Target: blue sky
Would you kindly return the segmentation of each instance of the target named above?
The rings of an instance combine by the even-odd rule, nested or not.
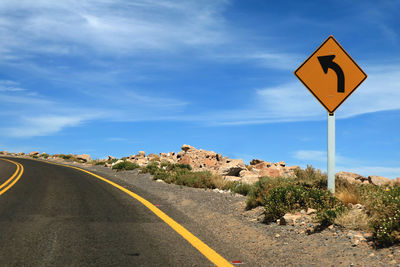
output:
[[[50,153],[89,153],[95,158],[110,154],[119,157],[134,154],[141,150],[151,153],[178,151],[184,143],[247,161],[257,157],[271,162],[285,160],[289,165],[314,166],[326,170],[326,111],[294,76],[293,71],[330,35],[334,36],[368,75],[367,79],[336,113],[337,170],[351,171],[366,175],[380,175],[393,178],[400,176],[400,41],[399,1],[323,1],[290,1],[168,0],[28,1],[0,1],[0,144],[1,150],[30,152],[34,149]]]

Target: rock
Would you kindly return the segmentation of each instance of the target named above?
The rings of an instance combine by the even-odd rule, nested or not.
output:
[[[390,184],[392,181],[388,178],[381,176],[371,176],[365,177],[355,173],[349,172],[340,172],[335,175],[339,178],[346,180],[350,183],[365,184],[381,185]]]
[[[187,152],[191,150],[195,150],[197,149],[192,146],[184,144],[181,148],[183,150],[181,151]]]
[[[283,220],[285,224],[292,225],[296,224],[296,221],[300,219],[301,219],[301,214],[292,214],[288,213],[284,215],[281,219],[281,221]]]
[[[247,170],[246,166],[245,165],[241,159],[235,159],[237,160],[233,160],[228,163],[226,163],[219,168],[218,172],[220,175],[227,176],[239,176],[240,172],[243,170]]]
[[[256,165],[260,163],[265,162],[265,161],[258,159],[252,159],[254,160],[250,161],[250,165]]]
[[[225,191],[217,188],[216,188],[212,190],[215,192],[220,193],[225,193]]]
[[[141,157],[145,157],[146,156],[145,151],[139,151],[138,156]]]
[[[275,237],[275,238],[279,238],[280,236],[280,234],[276,234]]]
[[[8,155],[10,153],[7,151],[2,151],[3,156],[4,155]]]
[[[367,241],[369,241],[373,240],[373,233],[371,233],[367,232],[369,233],[364,233],[363,236]]]
[[[356,173],[348,172],[339,172],[335,175],[338,177],[342,179],[346,180],[350,183],[363,183],[365,180],[368,184],[368,178],[367,178]]]
[[[79,160],[83,161],[84,163],[88,162],[92,160],[90,155],[86,154],[83,154],[79,155],[74,156]]]
[[[247,170],[243,170],[241,171],[240,171],[239,175],[241,179],[241,182],[249,184],[252,184],[258,181],[259,179],[259,175]]]
[[[279,162],[279,164],[281,167],[285,167],[286,165],[284,161],[280,161],[282,162]]]
[[[382,176],[369,176],[368,178],[372,184],[380,186],[381,185],[389,184],[391,181],[390,179]]]
[[[317,211],[317,210],[309,208],[309,210],[308,208],[306,214],[309,215],[315,214]]]
[[[29,156],[33,156],[38,155],[41,153],[37,151],[32,151],[34,152],[30,152],[29,155]]]
[[[112,163],[112,167],[113,166],[122,162],[124,161],[120,159],[116,161],[117,162]]]
[[[159,155],[155,154],[149,154],[147,157],[148,160],[151,161],[156,161],[160,162],[161,161],[161,157]]]
[[[110,155],[108,157],[108,161],[111,161],[115,159],[116,158]]]
[[[365,206],[362,205],[357,203],[358,204],[353,205],[353,208],[356,209],[365,210]]]
[[[157,179],[156,182],[165,183],[162,179]]]
[[[235,182],[239,182],[243,179],[237,176],[224,176],[224,180],[229,182],[233,182],[237,181]]]

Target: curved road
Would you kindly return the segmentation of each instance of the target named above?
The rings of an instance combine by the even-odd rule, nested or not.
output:
[[[150,210],[133,198],[112,186],[82,171],[32,160],[8,158],[23,165],[24,169],[21,179],[0,196],[0,266],[86,266],[90,265],[103,266],[214,266],[209,260]],[[8,161],[0,160],[0,185],[13,175],[17,167]]]

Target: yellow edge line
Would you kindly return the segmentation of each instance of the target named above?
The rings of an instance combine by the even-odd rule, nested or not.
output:
[[[214,264],[217,266],[233,266],[233,265],[211,248],[178,223],[163,212],[155,206],[150,202],[140,196],[121,186],[107,179],[93,173],[89,171],[76,167],[67,165],[44,161],[41,162],[67,167],[79,170],[91,175],[115,187],[129,195],[134,198],[140,202],[149,209],[166,223],[174,230],[184,238]]]
[[[13,179],[19,170],[19,173],[15,180],[2,190],[0,191],[0,195],[2,195],[4,193],[14,185],[21,177],[24,171],[22,164],[6,159],[1,158],[3,159],[2,160],[8,161],[16,165],[17,166],[17,170],[13,175],[13,176],[0,186],[0,190],[3,187]]]
[[[16,165],[17,167],[16,171],[14,173],[11,177],[12,178],[10,178],[2,184],[0,185],[0,189],[1,189],[7,185],[18,173],[20,169],[19,165],[14,163],[14,162],[11,161],[6,159],[2,159],[2,160],[11,162],[12,163]]]

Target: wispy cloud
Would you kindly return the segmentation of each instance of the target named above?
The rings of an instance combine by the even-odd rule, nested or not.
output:
[[[374,175],[383,176],[390,178],[400,177],[400,167],[388,166],[377,166],[373,164],[369,164],[358,159],[344,156],[337,153],[336,157],[336,172],[345,171],[357,173],[366,176]],[[322,168],[324,170],[326,170],[327,155],[327,151],[313,150],[300,150],[292,152],[292,156],[293,158],[304,164],[310,164],[314,166]]]
[[[50,116],[46,116],[26,117],[21,119],[21,124],[16,126],[3,129],[3,134],[10,137],[26,137],[43,136],[56,133],[62,130],[63,128],[68,127],[76,126],[83,122],[84,118],[77,116],[60,116],[48,115]]]
[[[139,0],[129,1],[81,1],[77,2],[65,1],[34,1],[36,2],[7,0],[1,2],[0,9],[3,15],[0,21],[0,27],[4,41],[1,46],[3,51],[7,51],[11,54],[18,55],[13,51],[37,52],[51,54],[82,54],[81,47],[77,49],[77,45],[110,54],[140,53],[141,50],[170,50],[178,46],[191,46],[220,43],[226,38],[220,30],[223,26],[223,22],[218,14],[228,2],[224,0],[216,1],[166,1]]]

